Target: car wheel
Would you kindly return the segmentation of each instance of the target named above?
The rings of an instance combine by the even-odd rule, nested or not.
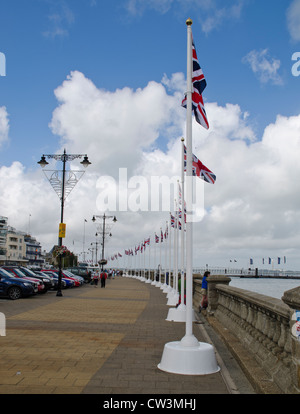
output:
[[[11,287],[8,291],[8,297],[13,300],[19,299],[22,295],[22,292],[20,288],[15,286],[13,287]]]

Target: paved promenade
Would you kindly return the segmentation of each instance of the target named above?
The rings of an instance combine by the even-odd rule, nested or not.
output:
[[[166,321],[168,310],[166,295],[158,288],[135,279],[124,277],[118,277],[112,280],[108,280],[105,288],[88,285],[63,291],[63,297],[57,297],[55,292],[15,301],[0,299],[0,311],[6,315],[6,336],[0,337],[0,394],[169,394],[251,394],[255,392],[224,344],[207,324],[204,317],[194,324],[194,334],[199,341],[206,342],[212,340],[215,346],[218,363],[221,369],[218,373],[201,376],[195,376],[172,374],[161,371],[157,367],[161,359],[165,343],[179,340],[185,335],[185,323]]]

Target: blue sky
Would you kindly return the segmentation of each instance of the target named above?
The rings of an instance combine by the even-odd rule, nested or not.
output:
[[[0,152],[0,163],[6,165],[17,159],[29,167],[41,152],[55,150],[57,140],[48,127],[52,113],[57,104],[53,91],[73,69],[81,71],[99,87],[112,91],[127,86],[134,89],[143,87],[151,80],[160,82],[164,74],[170,77],[173,72],[186,72],[186,33],[185,20],[189,15],[194,19],[193,32],[199,60],[203,68],[208,84],[204,99],[223,105],[230,102],[239,104],[243,111],[249,112],[251,121],[259,138],[267,124],[274,121],[278,113],[288,116],[299,113],[299,100],[294,90],[299,87],[299,79],[291,75],[291,56],[297,49],[297,43],[293,42],[289,33],[286,18],[288,1],[255,0],[237,1],[227,1],[224,16],[218,21],[215,15],[224,2],[216,1],[214,6],[207,10],[198,2],[184,2],[190,6],[182,6],[180,1],[164,2],[170,5],[161,11],[154,1],[135,2],[136,11],[129,11],[129,1],[73,0],[52,1],[42,0],[3,0],[0,21],[1,51],[6,54],[7,76],[0,78],[0,105],[7,106],[10,122],[10,142]],[[268,60],[280,60],[278,74],[283,83],[276,84],[271,80],[262,83],[242,59],[253,50],[260,51],[268,49]],[[211,17],[213,26],[206,33],[203,29],[204,22]],[[230,10],[235,4],[239,8],[235,15]]]
[[[14,161],[20,162],[18,173],[29,184],[38,168],[37,162],[43,153],[54,153],[66,144],[69,151],[87,152],[93,163],[91,171],[94,175],[105,173],[103,165],[109,160],[110,164],[127,156],[119,153],[112,162],[108,148],[103,159],[101,133],[110,138],[110,115],[90,110],[91,122],[83,121],[81,135],[73,139],[71,131],[85,109],[95,97],[102,96],[104,105],[110,98],[114,102],[129,89],[128,106],[134,98],[145,95],[143,116],[154,122],[149,126],[140,125],[135,131],[147,130],[149,134],[135,160],[136,172],[141,163],[150,170],[150,162],[153,157],[171,157],[173,139],[178,139],[185,129],[176,123],[180,117],[184,118],[184,109],[180,108],[182,87],[186,72],[186,18],[193,18],[192,30],[199,61],[203,69],[207,82],[204,98],[213,133],[219,137],[224,124],[224,137],[207,140],[211,136],[198,129],[196,133],[195,145],[202,150],[212,169],[217,170],[218,198],[210,187],[207,191],[208,217],[205,232],[217,232],[217,208],[228,212],[230,200],[238,200],[238,191],[233,180],[231,187],[223,186],[220,177],[227,177],[228,165],[221,169],[227,158],[237,176],[244,177],[244,156],[251,175],[251,164],[254,176],[260,169],[268,141],[266,132],[275,129],[276,133],[289,133],[289,129],[282,129],[277,117],[281,115],[292,129],[300,115],[299,87],[300,78],[292,75],[292,54],[300,50],[300,0],[294,0],[227,0],[110,0],[2,0],[0,20],[0,51],[6,56],[6,76],[0,77],[0,106],[3,116],[0,126],[0,167],[3,173],[1,185],[5,186],[7,174],[16,175]],[[288,232],[279,236],[273,221],[264,231],[266,254],[292,254],[296,257],[294,233],[290,227]],[[10,206],[2,199],[4,215],[10,216],[12,225],[25,228],[32,208],[29,203],[23,216],[14,208],[16,201]],[[262,210],[256,213],[263,218],[267,210],[262,199],[256,204],[257,191],[249,181],[243,185],[251,187],[243,200],[250,209],[261,204]],[[154,117],[155,102],[147,108],[147,98],[161,94],[164,87],[166,119],[162,119],[164,108]],[[120,149],[127,139],[132,139],[128,146],[138,142],[138,132],[135,138],[130,125],[127,130],[119,129]],[[256,244],[249,238],[240,255],[260,254],[260,241]],[[293,200],[290,208],[281,211],[284,221],[289,213],[299,217],[292,189],[288,194]],[[113,106],[115,120],[123,119],[128,112],[122,99],[122,106]],[[274,156],[267,166],[267,172],[277,163],[283,170],[288,165]],[[224,239],[235,240],[234,246],[240,245],[236,235],[226,232],[223,223]],[[219,255],[221,264],[236,252],[234,248]],[[44,239],[38,223],[38,211],[32,225],[38,235]],[[236,157],[229,159],[227,150],[242,157],[239,165],[235,165]],[[102,116],[104,120],[98,134],[93,132]],[[270,206],[278,202],[271,197]],[[299,149],[296,137],[294,151]],[[282,187],[278,185],[278,198]],[[249,220],[245,214],[243,224]],[[295,187],[298,182],[288,182]],[[275,148],[282,155],[282,148]],[[99,137],[98,148],[94,144]],[[298,171],[292,171],[295,179]],[[182,74],[177,79],[173,74]]]

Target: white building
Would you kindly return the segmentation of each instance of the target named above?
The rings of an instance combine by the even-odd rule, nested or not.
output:
[[[24,238],[24,234],[15,230],[14,228],[8,227],[6,238],[6,264],[10,263],[14,264],[23,265],[27,263],[26,254],[26,244]]]
[[[7,228],[7,224],[8,218],[3,216],[0,216],[0,263],[4,262],[6,258],[6,246]]]

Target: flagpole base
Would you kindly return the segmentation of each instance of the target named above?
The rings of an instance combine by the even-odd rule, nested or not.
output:
[[[196,341],[193,346],[187,346],[181,341],[176,341],[174,342],[170,342],[165,345],[161,361],[158,365],[158,368],[163,371],[176,374],[187,375],[205,375],[217,373],[220,369],[217,363],[213,346],[206,343]]]
[[[179,294],[175,292],[173,295],[169,296],[167,303],[168,306],[176,306],[178,304],[179,300]]]
[[[163,289],[163,293],[167,293],[167,294],[174,289],[170,286],[169,285],[165,285],[167,286]]]
[[[167,321],[182,322],[186,322],[186,305],[184,305],[180,304],[177,308],[170,308],[168,312],[168,315],[166,319]],[[193,322],[196,321],[196,318],[193,310],[192,320]]]

